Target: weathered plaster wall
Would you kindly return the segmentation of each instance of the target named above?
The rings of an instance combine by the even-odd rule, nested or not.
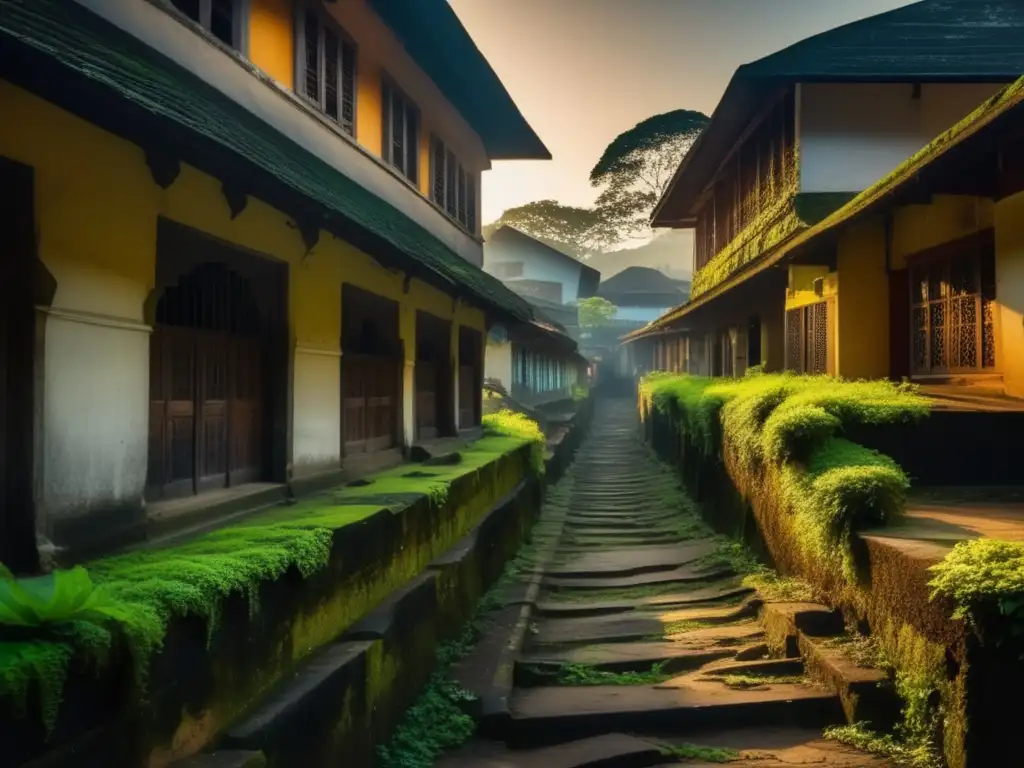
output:
[[[921,85],[920,98],[913,98],[913,84],[866,84],[806,83],[799,86],[798,142],[800,149],[800,192],[852,192],[866,189],[972,111],[999,89],[999,85],[974,83],[953,84],[931,83]]]
[[[868,378],[883,378],[889,376],[889,301],[888,274],[885,261],[886,245],[884,224],[877,219],[845,232],[840,238],[837,253],[839,285],[836,326],[836,374],[849,379]]]
[[[512,346],[510,342],[497,343],[489,341],[486,346],[485,369],[485,377],[499,380],[507,391],[511,391],[513,383],[512,372]]]
[[[140,149],[5,82],[0,82],[0,104],[5,114],[16,114],[19,119],[0,121],[0,154],[35,168],[39,257],[57,280],[56,296],[46,318],[42,374],[41,464],[38,468],[42,515],[59,516],[127,504],[140,508],[145,483],[149,388],[149,323],[144,306],[155,285],[157,221],[164,217],[289,266],[289,325],[295,357],[292,458],[299,469],[340,463],[340,383],[341,285],[345,281],[400,302],[407,357],[415,353],[415,311],[421,309],[484,332],[484,312],[454,301],[450,296],[415,279],[406,286],[403,274],[386,270],[366,255],[325,232],[310,254],[286,215],[251,197],[245,210],[232,221],[218,181],[186,165],[168,190],[161,190],[152,179]]]
[[[426,137],[432,129],[453,146],[465,166],[477,174],[490,166],[480,139],[408,55],[380,19],[360,0],[334,4],[329,10],[359,45],[356,141],[352,141],[325,118],[318,117],[292,90],[294,75],[293,19],[280,0],[251,0],[254,7],[249,42],[251,62],[215,44],[149,0],[76,0],[195,74],[289,138],[411,218],[469,262],[478,265],[482,264],[482,243],[464,231],[422,193],[380,161],[380,71],[385,68],[423,112],[420,181],[427,179]],[[257,77],[265,74],[260,68],[266,67],[271,76]]]
[[[996,265],[996,294],[999,307],[998,328],[1000,343],[997,349],[997,363],[1001,366],[1007,394],[1024,398],[1024,193],[1019,193],[999,201],[995,207]]]

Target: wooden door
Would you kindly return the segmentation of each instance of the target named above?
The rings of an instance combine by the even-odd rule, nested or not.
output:
[[[438,390],[440,365],[430,360],[417,360],[415,370],[415,399],[417,438],[428,440],[437,437],[439,431],[438,416],[439,394]]]
[[[195,404],[196,350],[194,330],[157,325],[151,337],[150,368],[150,409],[148,494],[155,497],[178,496],[193,493],[196,470],[196,413]]]
[[[260,480],[263,462],[264,408],[264,384],[266,373],[262,344],[258,338],[242,338],[235,340],[232,353],[234,363],[230,384],[232,392],[229,417],[230,429],[229,433],[230,449],[229,481],[232,485]]]
[[[229,337],[224,333],[196,332],[198,371],[196,405],[200,417],[196,436],[197,446],[197,466],[196,487],[198,492],[227,486],[228,460],[228,428],[229,370],[232,350]]]
[[[366,364],[365,357],[353,354],[344,355],[342,363],[343,439],[345,454],[366,452],[367,434],[366,407],[366,378],[363,369]]]
[[[397,361],[390,358],[369,355],[347,354],[343,359],[343,425],[345,454],[376,452],[394,447],[397,418]]]

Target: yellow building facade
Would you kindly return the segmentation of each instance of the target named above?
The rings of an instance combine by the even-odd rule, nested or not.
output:
[[[144,534],[147,522],[222,498],[316,486],[399,457],[413,441],[472,429],[480,424],[484,340],[491,322],[530,322],[528,306],[479,270],[479,174],[495,155],[547,153],[525,123],[499,136],[459,112],[457,82],[446,95],[416,60],[368,3],[309,4],[264,0],[238,4],[231,38],[208,19],[190,20],[181,7],[141,2],[13,3],[3,26],[17,41],[18,70],[0,70],[0,174],[6,196],[31,213],[33,242],[0,237],[6,263],[27,265],[28,282],[7,290],[32,296],[32,322],[19,315],[1,350],[8,379],[19,360],[9,355],[15,333],[32,335],[31,399],[4,397],[4,448],[32,445],[31,480],[5,478],[5,527],[29,535],[13,508],[31,502],[37,532],[59,546],[84,551]],[[309,13],[356,48],[354,137],[296,89],[298,23]],[[418,167],[411,179],[382,153],[382,82],[406,95]],[[455,159],[438,174],[429,151],[436,138]],[[450,167],[457,173],[454,187],[433,188]],[[321,64],[335,43],[321,36],[317,55]],[[48,35],[73,34],[62,53]],[[498,108],[512,103],[495,78]],[[345,92],[344,73],[321,67]],[[57,85],[40,88],[32,73],[44,73]],[[491,73],[482,57],[461,65]],[[31,420],[7,418],[25,407],[34,414]],[[84,51],[103,63],[89,71]]]

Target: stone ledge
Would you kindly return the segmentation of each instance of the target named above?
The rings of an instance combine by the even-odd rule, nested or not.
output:
[[[141,705],[133,691],[131,662],[124,646],[115,643],[102,676],[84,660],[72,659],[55,730],[48,740],[37,714],[40,710],[38,690],[31,691],[24,716],[15,702],[0,699],[0,722],[20,725],[0,730],[0,751],[17,765],[37,757],[46,766],[104,765],[108,768],[132,768],[148,763],[167,764],[196,752],[314,651],[337,637],[474,528],[494,506],[530,475],[530,445],[496,441],[505,448],[482,454],[483,461],[443,469],[453,476],[442,501],[427,494],[368,494],[374,486],[357,490],[342,488],[303,504],[339,505],[354,512],[353,520],[333,531],[328,565],[305,577],[293,566],[277,579],[259,585],[256,610],[242,594],[233,593],[220,605],[220,618],[211,635],[203,618],[192,614],[174,618],[167,629],[163,650],[152,659],[147,703]],[[299,505],[263,513],[288,516],[301,513],[307,506]]]

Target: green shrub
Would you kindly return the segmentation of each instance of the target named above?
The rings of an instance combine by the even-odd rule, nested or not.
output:
[[[942,595],[952,598],[957,606],[954,617],[973,621],[980,611],[994,611],[1008,619],[1019,639],[1024,633],[1024,542],[980,538],[958,543],[941,562],[931,567],[934,576],[930,583],[934,597]]]
[[[795,526],[805,553],[841,568],[849,580],[855,577],[849,545],[851,533],[864,527],[883,524],[902,511],[909,482],[904,472],[889,458],[840,437],[851,426],[913,422],[928,415],[928,403],[910,386],[881,381],[847,381],[830,377],[759,373],[739,379],[715,379],[682,375],[647,376],[641,383],[641,397],[661,412],[675,415],[689,440],[707,457],[719,455],[725,435],[742,472],[777,471],[786,506],[796,515]]]
[[[486,434],[497,435],[519,439],[532,443],[531,450],[531,465],[538,477],[542,477],[546,471],[545,459],[546,439],[538,424],[523,414],[509,409],[503,409],[495,413],[484,415],[481,421]]]

